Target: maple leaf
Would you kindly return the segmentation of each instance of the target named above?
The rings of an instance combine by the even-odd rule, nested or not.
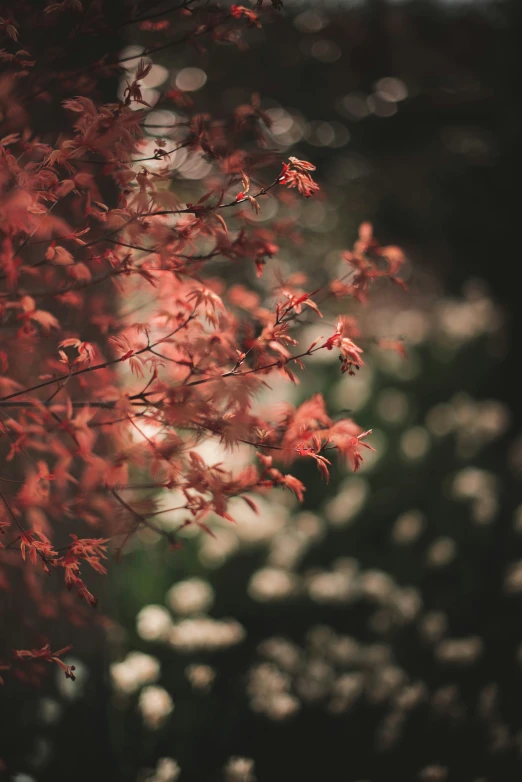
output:
[[[40,649],[26,650],[13,650],[13,658],[18,661],[26,662],[30,660],[42,660],[48,662],[52,662],[58,665],[64,673],[65,677],[75,681],[75,676],[74,672],[76,669],[74,665],[68,666],[60,658],[65,654],[69,652],[73,647],[69,645],[53,653],[49,644],[47,644]]]

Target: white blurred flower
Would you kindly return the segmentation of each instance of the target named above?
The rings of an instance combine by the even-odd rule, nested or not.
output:
[[[242,470],[247,463],[252,461],[252,450],[249,446],[240,444],[237,448],[231,449],[224,446],[214,437],[210,437],[202,440],[192,450],[200,455],[207,464],[226,463],[227,470],[236,471]]]
[[[347,481],[342,482],[340,492],[326,503],[324,511],[327,519],[334,526],[339,527],[348,525],[360,512],[365,504],[369,494],[369,487],[368,483],[364,478],[357,476],[351,476]]]
[[[423,769],[421,771],[419,775],[420,782],[444,782],[447,778],[448,772],[448,768],[438,765],[430,765],[432,766],[427,766]]]
[[[274,568],[282,571],[294,568],[302,557],[309,547],[309,541],[300,538],[295,532],[295,530],[288,530],[276,535],[272,541],[266,563]]]
[[[361,696],[364,690],[364,675],[360,672],[353,672],[340,675],[335,681],[332,686],[332,691],[333,697],[328,709],[334,713],[339,713],[350,708],[353,703]]]
[[[244,628],[236,621],[232,619],[217,620],[207,617],[202,617],[182,620],[173,626],[170,635],[169,642],[172,647],[181,651],[210,650],[217,650],[235,645],[243,640],[245,636]]]
[[[411,460],[415,460],[422,459],[428,451],[430,446],[430,436],[427,429],[418,425],[407,430],[402,434],[400,444],[401,450],[406,459]]]
[[[147,777],[147,782],[176,782],[182,770],[176,760],[168,757],[164,757],[159,759],[157,763],[156,768],[152,776]]]
[[[204,691],[208,691],[210,688],[215,678],[215,670],[211,666],[200,664],[193,664],[188,666],[185,670],[187,677],[194,688]]]
[[[428,412],[425,419],[427,428],[433,436],[442,437],[453,431],[455,424],[454,412],[451,404],[439,403],[431,408]]]
[[[429,564],[434,567],[442,567],[449,564],[455,557],[456,553],[456,545],[454,540],[448,537],[441,537],[434,541],[428,550],[427,559]]]
[[[138,703],[138,708],[141,714],[146,727],[152,730],[158,729],[163,724],[174,709],[174,704],[170,695],[164,688],[154,685],[148,685],[141,691]]]
[[[444,346],[457,347],[483,334],[493,333],[499,329],[502,324],[502,319],[499,312],[491,300],[485,296],[474,296],[472,300],[458,300],[447,298],[443,299],[436,305],[434,314],[436,319],[437,341]]]
[[[144,47],[137,45],[130,45],[125,47],[120,51],[119,56],[123,61],[123,68],[128,72],[132,72],[137,69],[139,61],[141,58],[144,51]]]
[[[237,535],[230,529],[221,529],[216,537],[206,535],[202,538],[199,551],[199,558],[204,565],[210,567],[218,567],[224,563],[239,547],[239,540]]]
[[[266,705],[265,714],[272,719],[278,721],[287,719],[296,713],[300,708],[300,703],[298,699],[289,693],[279,693],[271,698]]]
[[[137,633],[143,640],[150,641],[157,641],[167,639],[172,624],[172,620],[170,614],[167,609],[162,606],[156,605],[149,605],[141,609],[137,616]]]
[[[370,398],[373,388],[374,377],[370,366],[365,366],[362,370],[353,376],[345,374],[336,384],[333,390],[333,400],[340,410],[347,408],[356,411],[363,408]],[[335,352],[333,351],[327,355],[335,356]]]
[[[477,636],[472,636],[468,638],[456,639],[446,639],[440,642],[436,649],[436,657],[442,662],[463,665],[470,664],[476,661],[480,656],[483,650],[483,643],[481,638]]]
[[[434,643],[438,641],[443,637],[447,630],[448,624],[447,617],[443,612],[432,611],[425,614],[422,618],[419,625],[421,634],[426,641],[430,643]]]
[[[397,519],[392,529],[392,537],[394,541],[400,545],[405,545],[413,542],[418,539],[425,526],[425,519],[422,513],[417,510],[410,510],[400,515]]]
[[[255,600],[259,602],[266,602],[282,600],[294,594],[298,584],[296,576],[282,569],[270,568],[267,567],[255,572],[251,578],[248,587],[248,594]]]
[[[404,381],[410,381],[418,377],[422,369],[419,355],[409,346],[406,358],[394,351],[379,349],[375,356],[376,362],[383,372],[393,378]],[[388,334],[390,327],[388,322]]]
[[[380,417],[385,421],[392,423],[402,423],[407,417],[409,409],[409,404],[407,395],[398,389],[394,388],[387,388],[380,392],[377,401],[377,410]]]
[[[214,593],[212,587],[205,581],[199,578],[194,577],[178,583],[173,586],[168,592],[166,598],[167,604],[175,613],[185,615],[199,613],[203,612],[209,609],[214,600]]]
[[[227,762],[224,769],[227,782],[255,782],[254,767],[254,762],[251,758],[237,757],[231,757]]]
[[[401,620],[405,622],[411,621],[415,619],[422,607],[422,598],[420,592],[413,587],[405,587],[396,591],[393,596],[393,607]]]
[[[229,502],[228,511],[238,522],[234,529],[242,544],[251,546],[265,543],[271,541],[275,534],[284,527],[288,517],[288,512],[281,504],[256,496],[255,503],[259,510],[257,514],[238,498],[234,498]]]
[[[294,671],[298,668],[301,658],[301,652],[300,648],[291,642],[284,638],[276,637],[268,638],[259,645],[258,650],[261,654],[273,661],[284,670],[289,671]]]
[[[387,644],[376,643],[365,646],[362,656],[362,660],[367,667],[380,668],[392,663],[393,657],[393,652],[391,646]]]
[[[340,665],[355,666],[360,662],[362,653],[361,647],[356,640],[349,636],[336,636],[328,642],[328,654],[332,661]]]
[[[398,666],[391,664],[377,667],[374,671],[367,685],[367,694],[370,701],[376,703],[385,701],[401,687],[407,682],[407,674]]]
[[[314,543],[322,537],[324,525],[320,517],[310,512],[303,512],[298,514],[279,532],[272,539],[267,558],[267,564],[276,568],[288,571],[295,568],[299,561]]]
[[[470,467],[462,470],[456,474],[453,486],[453,493],[456,498],[461,499],[473,499],[479,496],[483,490],[484,486],[488,483],[489,476],[486,472],[477,468]]]
[[[160,86],[165,82],[169,74],[169,72],[167,68],[158,64],[154,64],[146,77],[141,80],[141,84],[148,88],[152,88]]]
[[[307,589],[310,598],[318,603],[340,603],[347,602],[355,596],[354,576],[350,573],[339,571],[327,572],[329,571],[323,571],[314,573],[309,575],[307,581]]]
[[[388,326],[388,333],[400,334],[404,339],[408,347],[412,345],[418,345],[425,341],[429,333],[430,326],[428,314],[419,310],[399,310],[394,316],[392,322]]]
[[[278,721],[287,719],[298,711],[300,707],[300,701],[289,692],[291,681],[290,677],[277,668],[274,664],[266,662],[255,666],[250,672],[247,688],[251,707],[254,711],[263,713],[271,719]]]
[[[176,75],[175,82],[177,88],[184,91],[197,91],[203,87],[207,80],[207,75],[203,70],[197,67],[187,67],[180,70]]]
[[[510,412],[506,405],[496,400],[486,400],[478,401],[473,399],[466,393],[461,392],[455,394],[447,405],[440,405],[433,408],[428,415],[427,421],[431,427],[435,426],[435,434],[445,434],[449,431],[454,430],[457,438],[457,452],[459,456],[467,458],[475,456],[486,444],[499,437],[508,428],[510,421]]]
[[[311,658],[305,665],[296,681],[296,689],[300,697],[304,700],[311,702],[320,700],[327,696],[330,692],[335,678],[335,672],[333,667],[320,658]]]
[[[497,480],[495,476],[487,471],[472,467],[462,469],[456,474],[453,482],[452,493],[456,499],[470,501],[473,521],[481,525],[492,523],[498,511],[497,488]]]
[[[361,574],[359,581],[360,588],[365,596],[374,600],[386,602],[393,593],[395,587],[395,583],[390,575],[383,571],[375,570],[368,570]]]
[[[49,697],[43,697],[39,703],[39,717],[42,722],[47,725],[54,725],[59,721],[62,715],[62,705],[56,700]]]
[[[522,593],[522,560],[519,561],[511,564],[508,569],[505,579],[505,588],[508,593]]]
[[[110,667],[110,673],[114,689],[120,693],[125,694],[130,694],[135,692],[144,685],[153,683],[158,679],[160,672],[160,664],[157,659],[149,655],[139,652],[130,652],[124,660],[117,663],[113,663]]]
[[[424,682],[419,681],[415,683],[407,685],[396,694],[395,699],[395,703],[399,709],[410,710],[416,707],[418,704],[426,699],[428,692],[428,688]]]

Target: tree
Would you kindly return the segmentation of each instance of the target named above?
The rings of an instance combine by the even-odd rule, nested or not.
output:
[[[152,71],[154,54],[187,43],[199,50],[216,43],[245,46],[244,32],[262,25],[262,2],[255,9],[185,0],[177,5],[125,3],[116,16],[113,3],[66,1],[44,5],[33,4],[2,17],[3,51],[1,167],[1,307],[2,325],[0,404],[2,453],[8,468],[1,477],[2,586],[8,593],[16,579],[16,606],[28,640],[3,667],[30,680],[38,679],[41,664],[51,662],[63,668],[66,677],[75,677],[51,638],[36,638],[34,614],[62,621],[84,621],[97,600],[85,571],[105,574],[109,547],[117,556],[135,533],[145,528],[167,539],[172,550],[180,547],[176,534],[162,526],[157,491],[171,492],[184,512],[182,527],[196,525],[212,535],[212,515],[234,521],[228,511],[229,500],[238,497],[255,509],[255,495],[283,486],[302,499],[305,486],[285,469],[297,458],[312,459],[327,480],[333,450],[357,471],[370,435],[350,419],[332,420],[320,395],[296,407],[280,404],[260,409],[255,396],[278,373],[297,383],[294,370],[321,349],[338,351],[341,371],[352,375],[363,366],[362,336],[353,317],[343,314],[310,344],[298,344],[295,327],[333,301],[341,313],[350,299],[365,303],[373,283],[384,278],[396,281],[404,258],[399,248],[379,246],[368,223],[363,224],[353,250],[344,254],[346,273],[340,278],[309,281],[298,269],[285,275],[277,269],[278,248],[298,238],[290,218],[262,228],[251,218],[269,198],[276,198],[290,211],[295,197],[313,198],[319,191],[312,164],[292,156],[284,162],[266,148],[264,129],[271,123],[257,94],[226,117],[193,111],[190,96],[181,89],[166,89],[151,106],[142,85]],[[243,447],[256,456],[238,471],[205,460],[197,448],[210,437],[229,449]],[[111,37],[130,24],[140,28],[148,42],[142,54],[122,56],[109,49],[101,57],[96,44],[110,45]],[[177,177],[176,156],[180,151],[203,164],[204,175],[188,189]],[[156,128],[147,117],[161,106],[183,108],[183,120]],[[104,97],[104,84],[126,69],[129,76],[119,100]],[[402,350],[402,344],[388,341],[382,347]],[[231,271],[217,273],[225,260]]]

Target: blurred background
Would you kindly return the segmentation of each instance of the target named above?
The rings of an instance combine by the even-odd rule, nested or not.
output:
[[[518,484],[522,470],[517,345],[519,310],[518,180],[515,174],[522,124],[519,59],[521,3],[481,0],[424,2],[285,0],[284,11],[246,34],[247,50],[219,44],[208,55],[186,49],[156,60],[143,98],[153,105],[165,85],[187,92],[194,104],[190,112],[229,113],[256,93],[273,124],[266,135],[267,148],[314,162],[322,191],[317,199],[291,201],[280,215],[276,199],[264,203],[258,222],[296,218],[305,241],[283,244],[277,263],[286,271],[305,271],[313,281],[341,267],[340,253],[354,244],[360,222],[370,220],[381,243],[400,245],[408,255],[408,291],[383,288],[368,310],[353,308],[371,337],[404,340],[407,358],[368,347],[367,366],[355,377],[341,376],[336,359],[312,361],[298,386],[276,381],[269,397],[298,402],[316,392],[323,393],[334,415],[350,410],[359,424],[372,429],[375,448],[356,477],[336,465],[328,487],[309,464],[298,464],[295,472],[309,487],[302,507],[277,491],[263,499],[257,518],[242,504],[237,526],[215,521],[215,537],[187,532],[183,550],[173,555],[149,533],[135,540],[112,573],[102,604],[111,621],[78,649],[76,684],[58,677],[38,693],[28,694],[5,733],[15,781],[105,778],[162,782],[279,782],[315,780],[367,782],[390,780],[503,782],[522,778],[522,507]],[[171,162],[178,173],[176,187],[187,194],[207,172],[205,161],[178,152]],[[151,126],[185,117],[183,108],[150,114]],[[126,56],[144,49],[139,37],[128,41]],[[175,513],[163,516],[166,527],[179,524]],[[312,339],[320,332],[304,325]]]

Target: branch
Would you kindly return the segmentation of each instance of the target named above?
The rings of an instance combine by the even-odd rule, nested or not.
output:
[[[146,21],[165,16],[178,10],[183,10],[199,0],[184,0],[184,2],[180,4],[156,13],[143,16],[128,20],[120,24],[116,29],[117,30],[129,25],[136,24]]]
[[[24,390],[15,392],[0,398],[0,403],[30,393],[58,382],[101,369],[103,369],[121,362],[128,360],[128,358],[121,357],[114,359],[68,373],[42,382]],[[130,357],[139,356],[170,338],[187,326],[190,321],[194,319],[195,315],[195,310],[182,324],[181,324],[168,335],[158,340],[154,343],[134,352]]]

